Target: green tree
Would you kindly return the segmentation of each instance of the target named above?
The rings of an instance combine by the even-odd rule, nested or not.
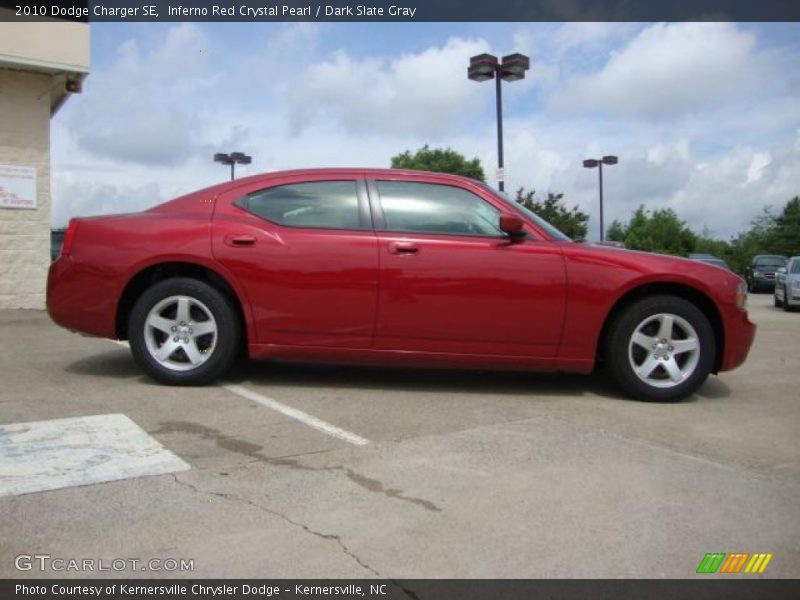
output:
[[[707,253],[726,260],[730,252],[730,243],[713,237],[708,228],[704,228],[703,232],[696,236],[693,252],[698,253]]]
[[[627,248],[680,256],[684,256],[694,250],[696,243],[697,237],[685,223],[679,219],[676,213],[671,209],[657,209],[651,212],[640,205],[635,211],[629,222],[624,225],[618,221],[612,222],[609,233],[614,235],[608,238],[623,242]]]
[[[792,256],[800,254],[800,196],[796,196],[786,204],[781,214],[774,219],[772,228],[767,232],[767,246],[771,253],[780,254],[788,256]]]
[[[397,169],[407,169],[431,171],[461,175],[485,182],[485,174],[478,158],[468,159],[463,155],[449,148],[444,149],[430,148],[427,144],[413,154],[408,150],[391,158],[391,167]]]
[[[749,229],[735,236],[731,241],[726,259],[734,271],[743,274],[747,266],[755,255],[772,253],[770,247],[776,225],[776,218],[771,212],[770,207],[765,207],[762,213],[751,221]]]
[[[626,228],[618,219],[614,219],[608,228],[605,236],[607,240],[612,241],[624,242],[626,233]]]
[[[516,201],[535,213],[574,240],[585,240],[589,215],[581,211],[577,205],[569,209],[563,202],[563,193],[548,192],[547,198],[541,201],[537,200],[535,190],[526,190],[521,186],[516,193]]]

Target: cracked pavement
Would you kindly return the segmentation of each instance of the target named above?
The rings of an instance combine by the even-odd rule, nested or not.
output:
[[[603,379],[552,375],[402,370],[241,363],[229,380],[372,440],[367,446],[355,447],[219,388],[172,388],[156,385],[140,375],[126,348],[101,340],[82,338],[55,327],[42,312],[15,311],[0,312],[0,424],[122,412],[193,467],[183,472],[0,498],[0,577],[84,577],[84,573],[16,571],[13,562],[15,555],[41,553],[64,558],[194,558],[194,572],[112,572],[88,574],[103,577],[171,576],[277,578],[691,577],[706,551],[774,553],[766,577],[800,576],[800,410],[798,392],[800,315],[773,310],[769,294],[750,296],[751,317],[760,327],[750,359],[742,369],[713,378],[690,400],[676,405],[639,403],[623,399]]]

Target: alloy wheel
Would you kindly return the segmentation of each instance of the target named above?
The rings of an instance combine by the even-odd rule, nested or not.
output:
[[[685,319],[677,315],[668,313],[659,313],[647,317],[635,328],[628,345],[628,358],[632,369],[640,380],[651,386],[659,388],[670,388],[679,385],[691,377],[697,367],[700,356],[700,339],[694,327]]]
[[[195,369],[207,361],[214,352],[218,336],[217,323],[208,307],[202,302],[189,296],[177,295],[165,298],[157,303],[148,313],[144,326],[144,336],[146,347],[153,359],[166,368],[175,371],[187,371]]]

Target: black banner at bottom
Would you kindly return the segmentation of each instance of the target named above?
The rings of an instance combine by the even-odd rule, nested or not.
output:
[[[797,600],[800,596],[800,580],[776,580],[728,578],[684,580],[531,580],[340,580],[336,579],[284,580],[280,579],[178,580],[46,579],[0,580],[0,599],[59,600],[116,600],[145,598],[187,600],[265,600],[276,598],[295,600],[301,599],[372,600],[487,600],[544,599],[616,600],[623,598],[669,599],[782,600]]]

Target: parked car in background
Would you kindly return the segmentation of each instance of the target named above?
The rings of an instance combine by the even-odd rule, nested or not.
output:
[[[791,311],[796,307],[800,306],[800,256],[796,256],[789,259],[785,268],[778,268],[776,275],[776,281],[774,291],[774,305],[777,307],[783,307],[785,311]]]
[[[708,264],[729,270],[731,270],[728,264],[724,260],[709,254],[689,254],[688,257],[691,260]]]
[[[787,257],[779,255],[757,255],[753,259],[745,272],[745,278],[750,292],[756,292],[764,290],[772,291],[774,289],[776,272],[778,268],[786,266]]]
[[[732,272],[678,258],[575,242],[512,199],[475,180],[446,174],[388,169],[315,169],[256,175],[207,188],[135,214],[71,220],[59,259],[50,267],[46,305],[53,320],[67,329],[130,342],[133,358],[150,377],[167,384],[199,385],[222,376],[242,349],[252,357],[296,361],[589,373],[602,364],[626,394],[645,400],[675,401],[694,392],[711,373],[734,369],[746,359],[756,331],[747,316],[745,283]]]

